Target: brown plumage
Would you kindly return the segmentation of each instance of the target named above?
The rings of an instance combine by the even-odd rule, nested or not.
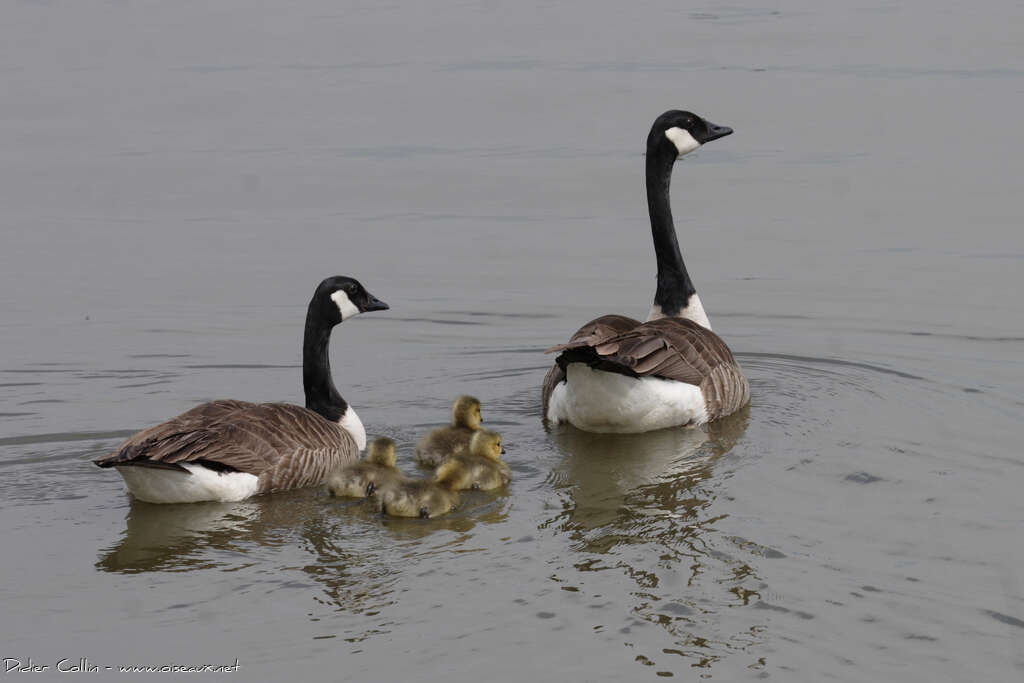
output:
[[[402,481],[379,492],[377,497],[381,513],[392,516],[428,518],[440,516],[454,510],[459,502],[459,495],[457,491],[457,484],[462,476],[462,466],[457,462],[450,460],[439,467],[433,480],[419,479]]]
[[[565,369],[569,363],[580,362],[597,369],[639,378],[656,377],[698,386],[703,394],[709,421],[735,412],[749,400],[749,385],[731,351],[716,333],[686,318],[661,318],[643,323],[619,315],[607,315],[587,323],[566,343],[552,347],[545,352],[561,352],[544,381],[542,392],[543,409],[546,416],[551,394],[557,384],[565,379]]]
[[[470,441],[482,422],[480,401],[474,397],[463,395],[456,399],[452,407],[452,421],[450,425],[432,430],[417,443],[415,451],[415,458],[418,463],[427,467],[436,467],[448,459],[451,455],[468,452]]]
[[[331,472],[327,479],[327,489],[331,496],[365,498],[390,486],[396,485],[405,479],[396,466],[395,443],[391,438],[381,437],[368,444],[366,457],[361,461],[342,465]]]
[[[137,433],[124,442],[114,453],[94,462],[101,467],[126,466],[154,467],[189,472],[181,465],[188,463],[203,465],[217,471],[235,471],[258,476],[257,494],[319,484],[334,467],[358,457],[358,449],[352,436],[340,426],[305,408],[281,403],[258,404],[234,400],[218,400],[200,405],[168,421]]]
[[[453,455],[448,461],[457,465],[450,476],[455,480],[455,488],[459,490],[473,489],[488,490],[504,487],[509,483],[511,474],[508,465],[499,458],[504,451],[500,435],[492,431],[481,429],[476,432],[471,440],[469,453]]]

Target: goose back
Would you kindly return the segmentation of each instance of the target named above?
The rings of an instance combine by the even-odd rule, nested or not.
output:
[[[282,403],[255,403],[233,400],[218,400],[200,405],[172,419],[133,435],[111,454],[94,462],[101,467],[129,466],[176,470],[188,474],[185,464],[201,465],[216,472],[240,472],[258,476],[257,493],[263,493],[321,484],[335,466],[356,460],[359,452],[354,439],[343,427],[306,408]]]
[[[689,319],[681,318],[663,318],[627,326],[631,319],[621,316],[605,316],[583,326],[566,344],[554,346],[547,352],[560,352],[544,383],[543,398],[545,417],[552,391],[565,377],[566,366],[577,361],[596,369],[637,378],[653,377],[681,382],[699,387],[705,399],[708,421],[727,415],[743,406],[749,400],[749,385],[729,348],[714,332]]]

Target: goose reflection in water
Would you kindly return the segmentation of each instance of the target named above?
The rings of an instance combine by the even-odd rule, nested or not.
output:
[[[211,554],[221,550],[244,552],[242,542],[255,540],[264,526],[261,521],[262,511],[260,501],[255,500],[233,503],[219,503],[213,502],[170,505],[158,505],[130,499],[124,536],[116,545],[101,552],[96,568],[103,571],[125,573],[137,573],[149,571],[178,571],[213,567],[223,564],[223,559],[215,559]]]
[[[392,548],[396,542],[412,541],[417,553],[426,555],[462,542],[477,523],[501,522],[506,518],[504,495],[475,492],[464,497],[463,505],[450,515],[432,520],[385,519],[364,501],[330,498],[320,489],[304,489],[230,503],[153,504],[131,499],[123,537],[111,547],[101,550],[96,566],[99,571],[119,573],[172,572],[218,569],[225,571],[241,569],[266,561],[269,549],[288,554],[281,582],[313,580],[323,588],[322,601],[354,614],[387,603],[392,581],[410,562],[395,565],[381,548]],[[459,534],[453,542],[450,534],[440,534],[436,543],[429,542],[431,535],[444,531]]]
[[[730,451],[746,430],[749,408],[744,408],[733,417],[698,428],[674,428],[639,434],[605,434],[585,432],[569,426],[553,429],[552,438],[565,457],[553,474],[555,486],[568,494],[560,526],[566,530],[577,529],[581,531],[632,524],[637,516],[665,517],[685,523],[706,501],[701,498],[700,484],[711,476],[716,460]]]
[[[564,458],[552,471],[552,483],[561,496],[561,510],[541,526],[566,535],[574,552],[553,579],[569,584],[583,580],[576,572],[620,571],[634,580],[638,589],[630,594],[626,625],[620,633],[651,623],[663,627],[676,645],[668,650],[706,666],[723,653],[745,645],[754,637],[747,622],[729,636],[719,623],[703,621],[708,601],[746,606],[760,579],[749,562],[751,543],[719,533],[713,526],[721,519],[710,509],[718,490],[722,460],[745,435],[750,409],[744,408],[732,416],[697,429],[677,428],[639,434],[594,434],[564,426],[553,429],[551,437]],[[722,565],[733,582],[704,581],[703,576],[722,576]],[[591,588],[602,583],[595,575]]]

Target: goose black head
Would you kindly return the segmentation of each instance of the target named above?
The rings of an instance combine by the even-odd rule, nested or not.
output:
[[[652,126],[648,139],[648,151],[656,150],[670,152],[674,158],[680,158],[710,141],[729,135],[734,131],[730,127],[713,124],[700,116],[687,111],[670,110],[658,117]]]
[[[323,318],[331,325],[335,325],[358,314],[371,311],[388,310],[389,306],[384,302],[379,300],[367,291],[360,282],[351,277],[341,276],[332,276],[322,281],[318,287],[311,302],[311,308],[316,307]]]

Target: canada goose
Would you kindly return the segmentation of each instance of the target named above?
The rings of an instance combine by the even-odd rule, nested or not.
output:
[[[369,443],[366,455],[362,461],[342,465],[331,472],[327,479],[327,490],[331,496],[363,498],[374,494],[374,492],[403,480],[403,476],[396,466],[395,443],[391,438],[381,437]]]
[[[216,400],[198,406],[166,422],[134,434],[113,453],[94,461],[99,467],[117,467],[134,497],[153,503],[174,503],[208,501],[237,501],[258,494],[320,484],[337,465],[355,460],[365,444],[365,430],[357,414],[336,390],[331,376],[328,349],[332,327],[359,313],[389,309],[388,305],[372,296],[357,280],[337,275],[321,281],[308,305],[303,344],[303,379],[306,407],[277,403],[258,404],[234,400]]]
[[[510,479],[510,471],[508,465],[499,458],[505,452],[501,442],[501,436],[495,432],[482,429],[476,432],[471,439],[469,453],[453,455],[448,462],[453,462],[459,465],[459,469],[455,470],[456,480],[456,488],[460,490],[468,489],[489,490],[506,486]]]
[[[389,486],[378,492],[379,508],[382,513],[390,516],[429,518],[445,514],[456,508],[459,502],[457,487],[459,480],[464,476],[462,471],[463,465],[450,459],[439,467],[433,480],[423,479],[405,480]]]
[[[552,423],[566,422],[589,432],[641,432],[679,425],[697,425],[728,415],[749,401],[749,385],[727,345],[713,331],[685,267],[677,241],[670,208],[669,187],[674,161],[708,142],[733,133],[731,128],[716,125],[688,111],[667,111],[654,121],[647,140],[646,183],[651,227],[657,263],[657,286],[651,310],[645,323],[620,315],[604,315],[584,325],[566,343],[549,348],[547,352],[561,352],[542,383],[542,415]]]
[[[468,452],[470,440],[482,422],[480,401],[474,397],[463,395],[456,399],[452,407],[452,421],[450,425],[432,430],[419,441],[415,450],[415,459],[422,465],[428,467],[437,467],[453,454]]]

